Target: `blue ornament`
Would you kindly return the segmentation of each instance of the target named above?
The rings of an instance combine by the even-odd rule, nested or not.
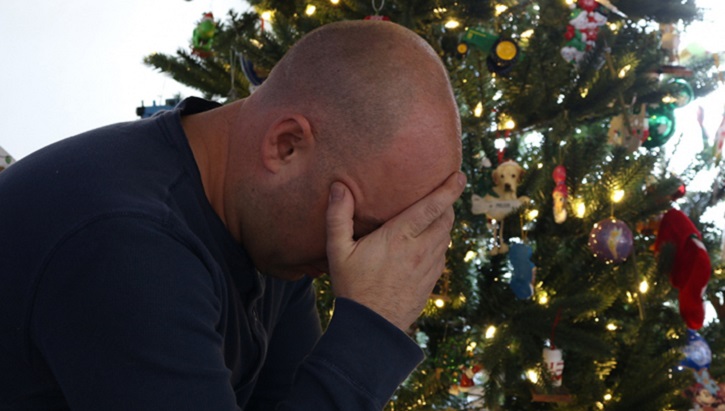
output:
[[[255,69],[254,65],[251,61],[244,57],[244,55],[240,54],[240,61],[243,73],[245,77],[249,82],[252,87],[257,87],[261,85],[267,78],[260,75]]]
[[[620,263],[626,260],[632,252],[633,246],[633,235],[626,223],[621,220],[612,217],[600,221],[596,223],[590,233],[588,244],[595,257],[608,263]]]
[[[683,351],[686,357],[681,363],[682,366],[694,369],[694,370],[699,371],[704,368],[709,368],[711,361],[711,351],[706,341],[694,330],[688,329],[687,334],[688,342]]]
[[[532,250],[530,246],[523,244],[515,243],[510,246],[509,253],[510,261],[513,267],[513,274],[509,285],[518,299],[529,299],[533,294],[533,289],[534,265],[530,259],[532,255]]]

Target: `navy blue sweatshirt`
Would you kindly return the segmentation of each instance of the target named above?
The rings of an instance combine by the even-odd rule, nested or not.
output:
[[[328,331],[322,334],[315,306],[313,287],[309,279],[292,282],[270,278],[258,273],[245,251],[231,236],[206,199],[196,164],[180,124],[181,116],[215,108],[217,104],[193,98],[153,118],[108,126],[55,143],[25,158],[0,173],[0,410],[379,410],[422,358],[421,351],[411,339],[377,314],[353,301],[338,298]]]

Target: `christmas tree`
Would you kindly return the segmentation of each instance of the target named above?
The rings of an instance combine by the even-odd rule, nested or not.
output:
[[[448,69],[458,100],[463,127],[463,167],[470,185],[456,206],[457,218],[446,267],[428,307],[410,334],[423,346],[428,358],[395,394],[388,410],[438,409],[523,410],[667,410],[715,407],[725,396],[715,381],[725,381],[725,332],[720,322],[725,316],[720,231],[700,218],[725,197],[725,163],[720,160],[721,141],[703,135],[704,148],[681,175],[672,174],[664,146],[668,139],[689,145],[677,131],[674,113],[678,108],[714,90],[722,80],[718,54],[678,47],[678,33],[701,14],[693,0],[579,1],[549,0],[282,0],[253,0],[247,12],[230,11],[223,21],[205,13],[193,31],[191,47],[180,48],[175,55],[153,54],[145,62],[218,102],[232,101],[249,95],[289,47],[304,34],[324,24],[345,19],[385,19],[416,31],[437,50]],[[328,280],[318,280],[322,321],[327,321],[332,304]],[[708,171],[713,184],[700,192],[686,189],[696,175]],[[704,297],[720,317],[703,325],[703,284],[709,285]]]

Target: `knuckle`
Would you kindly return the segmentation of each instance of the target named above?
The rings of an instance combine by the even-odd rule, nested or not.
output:
[[[444,212],[444,211],[440,205],[434,202],[430,202],[425,205],[422,211],[425,219],[430,222],[437,220]]]

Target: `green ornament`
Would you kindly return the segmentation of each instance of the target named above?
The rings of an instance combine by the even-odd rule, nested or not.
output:
[[[192,50],[194,54],[204,58],[210,57],[212,53],[212,47],[217,25],[215,24],[213,14],[209,12],[210,13],[204,13],[193,32],[192,41]]]
[[[675,120],[674,111],[671,106],[659,105],[652,105],[647,107],[647,111],[649,128],[649,137],[641,145],[647,148],[659,147],[663,145],[674,135],[675,129]]]
[[[694,100],[694,92],[692,88],[688,82],[683,79],[679,78],[671,80],[668,84],[668,88],[671,90],[672,96],[674,99],[673,103],[676,108],[681,108],[688,104]]]

